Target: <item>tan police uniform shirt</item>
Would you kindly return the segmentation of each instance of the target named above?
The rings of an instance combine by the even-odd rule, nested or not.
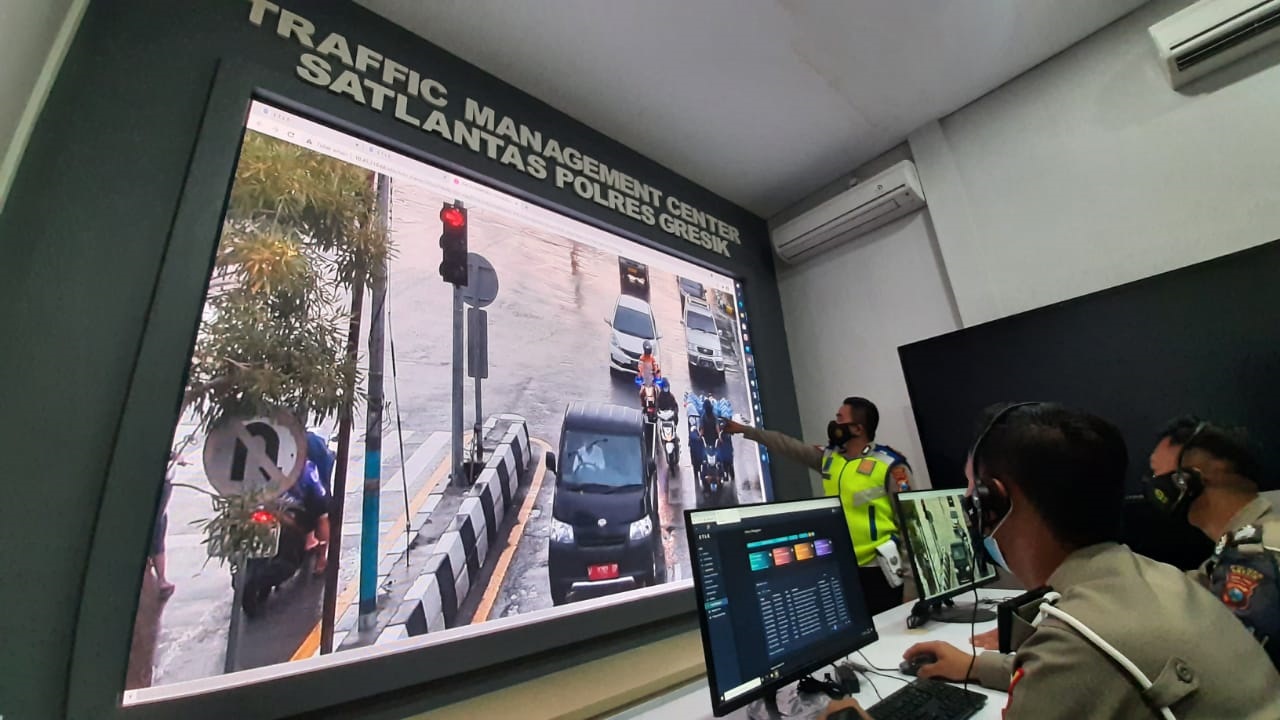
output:
[[[1227,525],[1225,535],[1229,535],[1249,525],[1254,525],[1261,530],[1266,545],[1274,547],[1280,545],[1280,514],[1276,513],[1270,502],[1261,496],[1255,498],[1233,516]],[[1188,572],[1188,577],[1207,589],[1211,584],[1208,569],[1212,557],[1195,569]],[[1246,547],[1245,550],[1264,551],[1262,546]]]
[[[982,685],[1011,692],[1004,720],[1108,719],[1159,718],[1158,706],[1168,706],[1179,720],[1274,720],[1280,717],[1280,678],[1261,647],[1221,603],[1178,569],[1135,554],[1122,544],[1102,543],[1073,552],[1051,576],[1048,584],[1062,596],[1055,605],[1077,619],[1137,665],[1154,685],[1144,694],[1135,679],[1065,622],[1048,616],[1010,656],[986,652],[977,658],[975,670]]]

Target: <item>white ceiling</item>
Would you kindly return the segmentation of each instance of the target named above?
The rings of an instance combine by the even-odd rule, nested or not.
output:
[[[1142,4],[1143,0],[647,0],[643,2],[576,0],[356,0],[367,7],[717,193],[766,218],[904,140],[918,126],[956,110]]]

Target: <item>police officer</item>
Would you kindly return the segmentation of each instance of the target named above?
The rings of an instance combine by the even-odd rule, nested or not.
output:
[[[1137,555],[1119,543],[1127,452],[1119,430],[1100,418],[1054,405],[1037,403],[1011,406],[996,414],[975,443],[969,468],[974,517],[990,555],[1027,587],[1051,587],[1038,624],[1011,656],[985,652],[980,657],[940,641],[914,644],[903,656],[910,660],[932,659],[920,667],[919,676],[958,681],[966,679],[1010,692],[1005,719],[1138,718],[1177,716],[1178,720],[1280,718],[1280,679],[1260,647],[1220,603],[1175,568]]]
[[[1158,509],[1169,515],[1183,517],[1217,543],[1213,556],[1188,574],[1193,580],[1213,593],[1240,619],[1266,649],[1276,667],[1280,670],[1280,516],[1257,491],[1262,468],[1243,429],[1221,427],[1189,415],[1171,421],[1161,432],[1149,460],[1151,474],[1147,479],[1147,497]]]
[[[740,433],[777,454],[789,457],[821,473],[825,496],[840,496],[860,568],[859,577],[869,611],[874,615],[903,602],[903,584],[900,578],[893,584],[882,568],[880,557],[889,552],[896,559],[896,538],[898,532],[891,494],[910,487],[910,468],[903,456],[888,446],[873,444],[880,416],[875,404],[862,397],[849,397],[844,400],[828,427],[828,447],[824,449],[773,431],[750,427],[734,421],[725,423],[726,432]]]

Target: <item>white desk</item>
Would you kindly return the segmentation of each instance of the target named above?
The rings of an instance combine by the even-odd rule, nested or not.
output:
[[[863,655],[876,667],[890,669],[886,674],[901,678],[903,682],[874,674],[869,676],[884,697],[914,679],[896,671],[905,649],[918,642],[929,640],[945,641],[963,649],[969,649],[970,625],[931,622],[918,629],[908,629],[905,623],[913,603],[908,603],[875,616],[874,623],[880,639],[862,650]],[[709,686],[705,677],[611,717],[610,720],[712,720]],[[807,697],[802,707],[787,715],[784,695],[794,694],[794,685],[779,692],[779,704],[786,717],[804,718],[813,716],[828,704],[826,696]],[[968,688],[989,696],[988,704],[973,718],[998,720],[1006,701],[1006,693],[987,690],[971,683]],[[861,690],[855,697],[863,707],[869,707],[879,700],[869,682],[860,674]],[[996,590],[979,590],[979,597],[983,599],[1000,599],[1017,596],[1020,591]],[[738,720],[748,719],[748,708],[741,708],[726,716]],[[976,632],[980,633],[995,627],[995,621],[977,623]],[[955,599],[958,604],[972,603],[972,593]],[[856,652],[851,659],[862,664],[867,664]],[[825,670],[818,670],[814,675],[821,678]]]

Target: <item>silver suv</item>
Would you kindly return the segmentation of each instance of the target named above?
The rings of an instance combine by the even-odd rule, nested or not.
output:
[[[683,324],[685,329],[686,347],[687,356],[690,367],[696,369],[700,368],[713,370],[722,374],[726,369],[718,330],[711,310],[705,302],[691,298],[685,303]]]

